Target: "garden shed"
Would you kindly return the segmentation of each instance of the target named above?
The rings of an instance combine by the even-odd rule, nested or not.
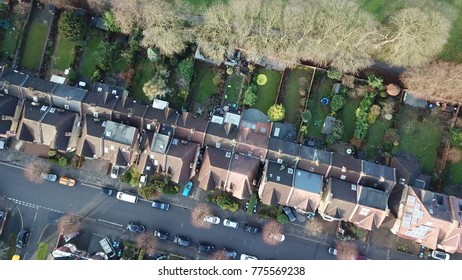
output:
[[[335,122],[336,118],[335,118],[331,116],[327,116],[325,119],[322,129],[322,133],[327,135],[331,134],[332,130],[333,123]]]

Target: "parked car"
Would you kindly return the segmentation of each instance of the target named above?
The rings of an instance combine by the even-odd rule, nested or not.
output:
[[[191,239],[188,237],[180,235],[176,235],[174,238],[174,243],[181,246],[188,247],[191,245]]]
[[[157,201],[153,201],[152,203],[152,207],[155,208],[160,209],[166,211],[168,211],[170,207],[170,204],[165,202]]]
[[[258,260],[258,258],[254,256],[246,254],[241,254],[240,259],[241,260]]]
[[[41,177],[45,180],[54,182],[55,181],[59,178],[58,177],[56,174],[48,173],[41,173]]]
[[[19,248],[23,248],[27,243],[29,238],[29,234],[30,234],[28,230],[23,228],[24,229],[21,229],[17,236],[16,243],[16,247]]]
[[[296,218],[291,208],[287,206],[283,207],[283,209],[284,212],[287,216],[289,220],[290,221],[292,222],[296,220]]]
[[[160,239],[161,240],[168,240],[169,236],[169,233],[161,230],[155,230],[154,232],[154,236]]]
[[[200,242],[196,244],[198,245],[197,246],[198,252],[209,253],[213,253],[215,250],[215,246],[205,242]]]
[[[328,253],[335,256],[337,255],[337,249],[336,249],[332,246],[331,245],[328,249]]]
[[[434,250],[433,250],[431,255],[432,257],[432,258],[440,260],[450,260],[450,255],[447,253],[442,251]]]
[[[212,224],[220,224],[220,218],[215,216],[208,216],[204,218],[204,221]]]
[[[253,207],[253,212],[254,214],[257,213],[257,208],[258,202],[256,199]]]
[[[118,166],[113,165],[111,169],[110,177],[115,179],[118,178],[119,173],[120,169],[120,167]]]
[[[231,219],[224,219],[223,224],[224,226],[236,229],[240,228],[239,227],[239,222],[235,221]]]
[[[258,235],[261,234],[261,228],[259,227],[247,224],[244,227],[244,231],[250,233]]]
[[[0,226],[1,224],[2,223],[5,216],[4,212],[2,211],[0,211]]]
[[[243,211],[247,211],[247,210],[249,206],[249,202],[247,201],[244,206],[243,209]]]
[[[276,240],[280,242],[283,242],[285,239],[285,235],[283,234],[270,234],[269,237]]]
[[[107,187],[102,187],[101,189],[101,193],[105,194],[109,196],[116,196],[116,195],[118,191],[114,189]]]
[[[75,185],[76,181],[74,179],[63,176],[61,178],[60,176],[59,183],[66,186],[73,187]]]
[[[126,229],[132,232],[137,233],[141,233],[146,231],[146,227],[144,225],[135,223],[133,222],[129,222],[127,227]]]
[[[193,183],[190,181],[184,185],[183,193],[182,193],[185,197],[189,196],[193,186]]]
[[[227,258],[233,259],[237,259],[236,258],[238,254],[235,250],[228,248],[224,247],[226,248],[222,248],[222,250],[224,254]]]

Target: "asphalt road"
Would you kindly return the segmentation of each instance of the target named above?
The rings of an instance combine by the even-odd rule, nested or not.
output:
[[[0,195],[12,201],[18,208],[21,214],[23,222],[22,227],[28,228],[31,232],[29,243],[19,252],[26,260],[37,247],[41,235],[48,223],[58,220],[64,213],[74,213],[87,218],[93,219],[101,223],[110,224],[120,233],[120,228],[125,228],[128,222],[133,221],[146,225],[148,231],[159,229],[169,232],[171,237],[177,234],[189,236],[194,244],[200,241],[208,242],[215,245],[217,249],[224,247],[235,249],[239,253],[254,255],[261,259],[334,259],[327,252],[328,245],[287,235],[286,240],[279,246],[268,246],[257,236],[244,232],[243,227],[245,221],[241,221],[240,229],[227,228],[222,225],[214,225],[209,229],[197,229],[190,224],[190,210],[173,204],[168,212],[152,208],[149,202],[141,200],[136,204],[120,201],[113,197],[100,193],[99,187],[88,185],[77,180],[77,184],[73,187],[67,187],[55,182],[45,182],[41,184],[33,184],[24,178],[22,169],[2,164],[0,168]],[[178,248],[183,253],[194,259],[197,253],[194,247],[188,248]],[[126,233],[127,237],[134,238],[134,233]],[[220,217],[222,220],[227,217]]]

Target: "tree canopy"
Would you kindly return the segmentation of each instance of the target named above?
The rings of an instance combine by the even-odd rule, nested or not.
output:
[[[68,39],[74,41],[78,41],[83,39],[85,28],[85,22],[83,16],[80,15],[72,11],[64,11],[61,15],[58,22],[58,27],[63,36]]]

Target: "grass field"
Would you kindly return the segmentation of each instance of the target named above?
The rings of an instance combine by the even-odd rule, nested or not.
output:
[[[48,252],[48,243],[44,242],[40,242],[39,246],[38,247],[36,256],[36,260],[45,260],[47,256]]]
[[[14,28],[12,27],[22,25],[22,21],[17,16],[14,12],[7,15],[4,15],[2,19],[7,19],[9,15],[11,26],[6,30],[0,27],[0,47],[5,57],[13,58],[17,47],[19,36],[21,32],[21,28]]]
[[[439,56],[441,59],[458,63],[462,63],[462,2],[459,0],[436,0],[436,2],[442,2],[453,5],[457,13],[455,17],[448,41]],[[379,21],[384,21],[391,15],[405,6],[405,0],[361,0],[362,6],[365,10],[371,12]]]
[[[224,98],[225,104],[235,104],[237,105],[239,101],[239,97],[242,89],[242,85],[244,80],[243,76],[238,74],[234,74],[230,76],[229,75],[225,88],[225,94]]]
[[[193,104],[196,102],[200,103],[205,106],[208,102],[212,95],[218,91],[218,87],[213,83],[213,77],[217,74],[214,70],[212,64],[207,63],[200,61],[196,61],[195,66],[195,70],[190,89],[190,94],[194,95],[191,98]]]
[[[67,39],[59,34],[58,33],[57,45],[55,49],[55,51],[52,58],[52,68],[63,71],[68,68],[70,67],[73,62],[74,58],[74,51],[76,44],[76,43]]]
[[[25,39],[24,50],[23,48],[20,64],[23,67],[34,71],[38,69],[48,30],[48,25],[40,23],[33,22],[30,26]]]
[[[129,91],[131,97],[135,99],[144,101],[148,101],[148,99],[145,95],[142,89],[144,85],[148,81],[153,78],[156,72],[156,68],[155,63],[151,62],[146,59],[141,62],[137,67],[135,76],[131,87]]]
[[[356,118],[356,109],[358,108],[360,101],[360,99],[354,99],[346,98],[346,102],[342,109],[341,114],[342,119],[344,123],[344,133],[341,140],[342,142],[349,143],[354,133]]]
[[[376,157],[377,155],[378,147],[383,144],[384,140],[383,141],[384,138],[385,130],[391,126],[391,122],[384,122],[377,118],[376,122],[371,125],[370,126],[368,132],[367,140],[365,150],[366,155],[370,158],[372,159]]]
[[[279,83],[281,78],[281,72],[262,68],[257,68],[254,74],[256,78],[259,74],[265,74],[267,78],[266,84],[262,86],[257,85],[257,93],[256,91],[257,98],[254,106],[253,107],[262,111],[265,115],[269,108],[275,103],[278,92]]]
[[[97,54],[96,54],[99,43],[102,40],[98,31],[94,30],[89,33],[89,38],[85,47],[81,73],[80,73],[82,76],[90,78],[93,74],[96,69]]]
[[[334,81],[327,77],[327,72],[318,70],[315,73],[314,80],[311,88],[310,97],[308,101],[308,109],[312,112],[312,117],[308,125],[308,135],[315,138],[322,139],[324,135],[321,133],[323,124],[326,117],[328,115],[329,107],[321,105],[321,99],[330,95]]]
[[[303,110],[305,105],[300,103],[301,99],[300,92],[301,90],[305,90],[308,97],[309,89],[314,69],[313,71],[311,68],[305,68],[303,69],[291,69],[286,71],[286,75],[282,87],[282,91],[284,94],[283,100],[283,104],[286,110],[284,121],[294,124],[296,123],[299,116],[299,110]],[[304,79],[303,83],[307,85],[304,89],[301,84],[300,83],[300,79]]]
[[[399,131],[400,139],[399,149],[407,151],[415,155],[422,163],[424,172],[428,174],[433,174],[437,152],[439,146],[442,138],[443,128],[439,122],[430,116],[426,117],[424,122],[419,122],[411,107],[404,106],[397,115],[400,123]]]
[[[447,185],[462,184],[462,161],[458,161],[460,162],[452,163],[447,163],[444,174],[445,176],[445,185]]]

